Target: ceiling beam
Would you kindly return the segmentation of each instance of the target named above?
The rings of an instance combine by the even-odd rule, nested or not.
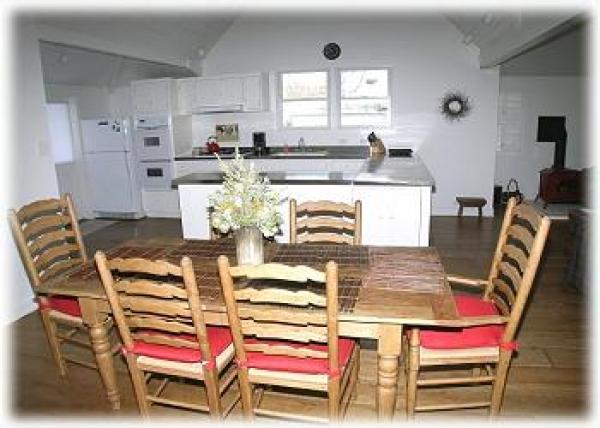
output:
[[[480,53],[479,60],[481,68],[490,68],[501,64],[556,37],[581,22],[581,18],[575,11],[573,14],[568,16],[562,15],[542,17],[531,17],[523,16],[521,25],[519,30],[510,32],[506,34],[501,38],[492,43],[480,46]]]

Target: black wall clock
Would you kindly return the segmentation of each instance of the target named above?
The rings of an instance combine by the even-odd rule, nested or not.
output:
[[[440,105],[440,112],[447,120],[452,121],[459,120],[467,116],[470,112],[472,108],[472,104],[469,97],[458,91],[452,91],[445,94],[442,98]]]
[[[340,56],[341,52],[341,48],[340,47],[337,43],[332,42],[327,44],[326,44],[324,48],[323,49],[323,53],[326,58],[330,60],[332,60],[336,59]]]

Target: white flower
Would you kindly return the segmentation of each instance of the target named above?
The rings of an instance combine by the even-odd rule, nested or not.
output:
[[[265,237],[270,237],[277,233],[279,226],[283,220],[278,208],[284,200],[280,197],[279,193],[270,188],[268,178],[259,176],[251,163],[249,168],[245,165],[244,160],[236,147],[235,158],[229,163],[225,163],[217,155],[224,178],[222,188],[209,195],[209,205],[212,209],[211,216],[213,226],[223,233],[243,227],[253,226],[259,228]]]

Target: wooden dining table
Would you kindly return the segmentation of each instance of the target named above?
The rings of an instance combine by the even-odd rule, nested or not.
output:
[[[377,413],[380,420],[392,419],[396,401],[399,361],[401,353],[403,327],[407,325],[434,326],[455,325],[459,317],[437,250],[432,247],[397,247],[347,246],[328,244],[281,244],[270,242],[265,244],[265,261],[297,265],[306,265],[322,270],[327,261],[332,260],[339,264],[339,334],[346,337],[375,339],[377,343]],[[235,245],[232,239],[186,241],[179,239],[152,238],[131,240],[107,251],[107,257],[141,257],[155,260],[160,259],[178,263],[183,256],[189,256],[193,260],[206,322],[215,325],[227,325],[226,311],[222,298],[216,260],[220,254],[226,254],[235,264]],[[89,262],[39,286],[38,293],[78,297],[84,323],[88,326],[97,364],[108,399],[114,409],[121,407],[108,332],[111,321],[110,307],[93,262]]]

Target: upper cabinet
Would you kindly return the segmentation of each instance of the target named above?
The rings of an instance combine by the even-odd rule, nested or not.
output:
[[[147,114],[172,113],[175,108],[177,102],[175,88],[175,82],[169,78],[157,79],[135,81],[131,83],[132,95],[132,103],[134,114]]]
[[[216,76],[178,79],[178,100],[179,110],[181,114],[197,113],[195,114],[222,112],[253,112],[262,111],[266,104],[267,92],[267,86],[263,74]]]

